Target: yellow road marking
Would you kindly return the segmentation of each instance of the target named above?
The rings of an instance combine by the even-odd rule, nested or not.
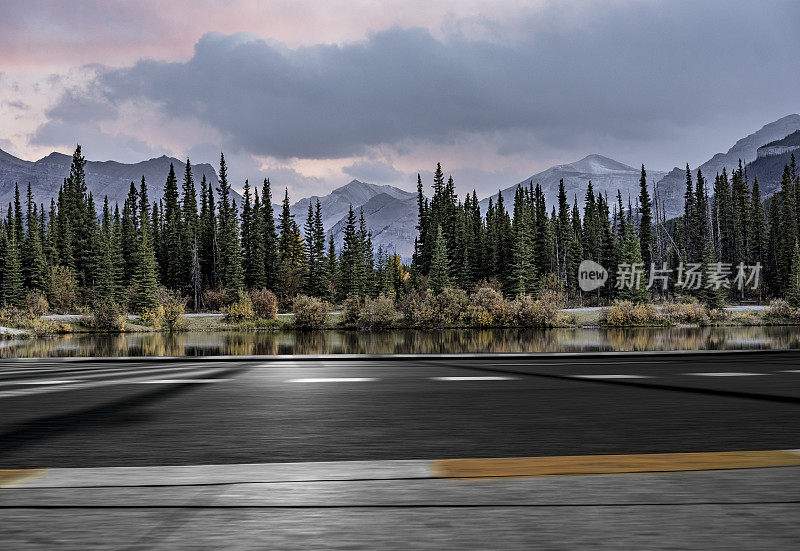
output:
[[[800,466],[800,451],[786,450],[754,451],[609,455],[570,456],[472,459],[448,459],[431,461],[433,476],[443,478],[508,477],[580,474],[597,474],[735,469],[767,467]]]
[[[4,487],[13,486],[24,480],[42,477],[47,473],[47,469],[0,469],[0,488]]]

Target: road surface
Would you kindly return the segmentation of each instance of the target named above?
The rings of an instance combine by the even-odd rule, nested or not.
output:
[[[239,545],[243,548],[558,549],[605,545],[609,548],[786,549],[798,538],[800,454],[784,451],[800,449],[800,352],[701,354],[637,354],[379,359],[221,359],[5,362],[0,365],[0,477],[7,473],[0,500],[6,519],[0,535],[17,548],[105,548],[113,541],[122,548],[189,548]]]

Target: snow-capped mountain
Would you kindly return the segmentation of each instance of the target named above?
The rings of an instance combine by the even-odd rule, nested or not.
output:
[[[151,200],[157,200],[163,196],[164,184],[168,175],[170,162],[173,165],[180,183],[186,164],[178,159],[163,156],[133,164],[129,164],[112,161],[87,161],[85,168],[87,189],[92,193],[98,205],[102,206],[103,197],[107,196],[111,205],[124,203],[132,180],[138,186],[143,174],[148,185],[148,193]],[[55,152],[37,161],[26,161],[0,150],[0,205],[6,205],[13,200],[15,183],[19,184],[21,194],[23,198],[29,182],[36,202],[45,205],[48,209],[51,198],[57,199],[59,187],[63,184],[64,178],[68,176],[72,157],[67,155]],[[217,173],[211,165],[207,164],[192,165],[192,171],[198,191],[200,182],[203,175],[216,187],[218,183]],[[234,192],[238,204],[242,198]]]
[[[760,147],[776,140],[780,140],[800,129],[800,115],[792,114],[765,125],[759,130],[739,140],[725,153],[717,153],[710,159],[698,167],[691,167],[693,175],[696,178],[697,168],[701,169],[706,181],[713,185],[714,175],[726,167],[729,173],[738,166],[739,158],[744,163],[749,163],[756,160]],[[686,176],[685,167],[676,167],[660,180],[657,184],[659,195],[666,210],[667,218],[677,217],[683,213]],[[760,186],[763,178],[765,184],[769,178],[763,170],[759,180]],[[763,186],[762,191],[765,198],[768,194]]]
[[[571,206],[577,197],[578,206],[582,208],[589,181],[591,180],[595,194],[607,193],[610,201],[614,201],[619,188],[625,198],[638,196],[641,168],[635,168],[598,154],[593,154],[573,163],[556,165],[530,177],[519,183],[501,190],[507,210],[511,211],[511,206],[517,185],[528,186],[530,182],[541,185],[548,206],[552,206],[557,200],[560,179],[564,179],[564,186],[568,200]],[[664,176],[665,172],[647,170],[648,183],[651,184]],[[489,197],[479,202],[484,213],[488,205]],[[498,194],[491,196],[493,202],[497,202]]]

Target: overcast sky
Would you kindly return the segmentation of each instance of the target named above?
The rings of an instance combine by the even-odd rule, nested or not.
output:
[[[438,160],[454,178],[460,193],[476,188],[482,197],[555,164],[575,161],[594,152],[628,164],[663,170],[687,163],[697,165],[770,121],[800,110],[800,1],[540,1],[404,0],[399,2],[367,0],[204,1],[0,1],[0,148],[32,161],[54,150],[69,153],[80,142],[89,159],[133,162],[164,154],[217,164],[220,150],[225,152],[234,186],[268,176],[276,186],[288,186],[293,197],[324,194],[354,178],[413,189],[418,171],[427,177]]]

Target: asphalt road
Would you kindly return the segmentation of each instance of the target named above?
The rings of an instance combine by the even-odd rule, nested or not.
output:
[[[0,367],[0,464],[4,467],[82,467],[405,459],[428,459],[783,449],[800,448],[800,353],[680,355],[455,359],[175,362],[133,362],[3,363]]]
[[[800,471],[794,452],[767,452],[795,456],[791,466],[678,472],[518,477],[511,475],[478,479],[429,476],[428,469],[446,459],[585,456],[593,467],[598,454],[723,452],[800,449],[800,352],[779,353],[629,354],[518,357],[282,360],[16,361],[0,362],[0,479],[40,467],[47,473],[29,483],[0,489],[0,541],[10,549],[459,549],[791,549],[800,538],[800,504],[796,492]]]

